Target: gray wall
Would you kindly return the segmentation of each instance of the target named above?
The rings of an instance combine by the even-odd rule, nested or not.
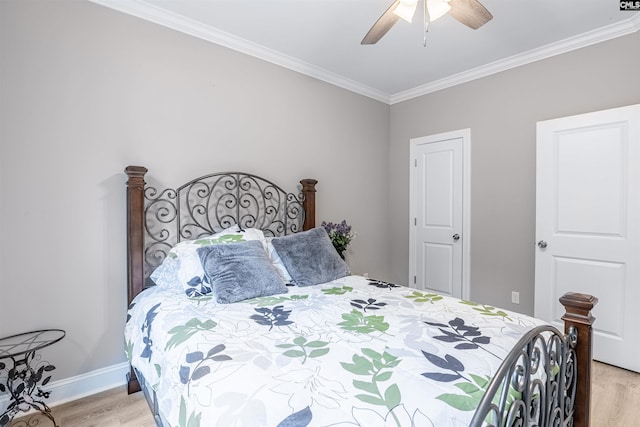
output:
[[[394,105],[391,109],[390,170],[390,194],[391,278],[400,283],[408,283],[408,261],[409,142],[412,138],[465,128],[471,128],[471,236],[471,265],[470,278],[472,299],[526,313],[533,314],[535,227],[535,133],[537,121],[628,105],[640,102],[640,33],[636,33],[564,54]],[[511,290],[520,291],[520,305],[511,304]]]
[[[293,191],[300,177],[318,178],[318,219],[335,220],[347,219],[359,233],[347,258],[353,271],[405,284],[408,280],[408,139],[468,127],[472,133],[471,271],[472,299],[531,313],[533,308],[535,121],[640,102],[640,37],[637,33],[390,106],[215,45],[83,1],[0,1],[0,335],[47,327],[65,328],[69,336],[43,354],[58,366],[54,379],[62,379],[123,362],[122,330],[126,306],[125,286],[124,167],[131,164],[148,166],[150,180],[170,187],[210,171],[242,169],[288,184]],[[510,305],[510,290],[521,291],[521,306]]]
[[[317,198],[318,220],[348,220],[359,234],[347,256],[353,271],[387,279],[388,263],[387,242],[388,138],[389,106],[305,76],[189,36],[83,1],[0,1],[0,282],[0,336],[35,329],[55,327],[66,329],[67,338],[42,353],[58,367],[53,378],[57,380],[124,362],[122,331],[126,312],[125,217],[125,165],[147,165],[150,180],[174,187],[194,177],[214,171],[243,170],[270,178],[295,192],[299,179],[309,177],[319,179]]]

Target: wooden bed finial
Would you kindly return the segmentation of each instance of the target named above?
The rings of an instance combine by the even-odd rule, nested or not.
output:
[[[592,335],[592,326],[595,319],[590,312],[599,300],[593,296],[579,293],[574,293],[570,292],[563,295],[559,300],[561,304],[565,307],[566,312],[562,318],[565,325],[565,333],[569,333],[570,328],[575,328],[577,335],[577,344],[575,349],[577,361],[577,383],[574,418],[574,427],[588,427],[590,418],[591,376],[592,346],[593,348]]]
[[[315,227],[315,196],[316,190],[315,186],[318,181],[314,179],[303,179],[299,182],[302,184],[302,193],[304,198],[303,202],[303,206],[305,213],[305,217],[303,225],[303,231],[309,230]]]

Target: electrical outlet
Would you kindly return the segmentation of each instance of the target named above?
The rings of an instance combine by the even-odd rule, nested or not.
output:
[[[519,304],[519,292],[513,291],[512,292],[511,299],[513,304]]]

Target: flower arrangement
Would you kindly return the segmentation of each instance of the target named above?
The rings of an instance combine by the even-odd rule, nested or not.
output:
[[[346,220],[342,220],[342,222],[335,224],[337,223],[323,221],[321,225],[327,232],[333,245],[340,256],[344,259],[344,255],[343,253],[347,248],[351,241],[355,238],[355,234],[352,230],[351,226],[347,224]]]

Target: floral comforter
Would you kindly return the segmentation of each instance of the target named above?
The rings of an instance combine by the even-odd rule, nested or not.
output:
[[[260,298],[227,305],[216,304],[210,297],[189,298],[182,292],[151,288],[138,295],[132,304],[125,330],[126,354],[133,365],[157,394],[160,413],[170,426],[254,427],[355,426],[467,426],[490,378],[520,336],[540,322],[530,317],[483,305],[420,291],[358,276],[350,276],[324,284],[308,287],[289,287],[289,294]]]

